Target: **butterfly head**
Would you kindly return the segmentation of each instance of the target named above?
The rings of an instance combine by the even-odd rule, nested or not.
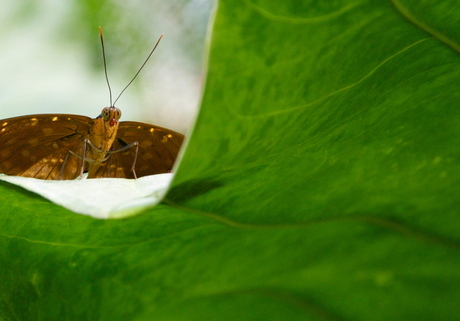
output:
[[[97,118],[101,118],[102,119],[105,126],[113,127],[118,124],[119,120],[121,116],[121,110],[115,107],[105,107]]]

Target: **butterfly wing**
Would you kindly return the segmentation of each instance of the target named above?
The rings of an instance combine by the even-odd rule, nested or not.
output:
[[[73,179],[78,177],[81,166],[81,159],[69,153],[70,150],[77,154],[81,154],[83,142],[83,138],[87,136],[93,120],[86,116],[63,114],[42,114],[24,116],[0,120],[0,173],[43,179]]]
[[[134,146],[117,152],[116,150],[121,149],[135,142],[138,142],[138,147],[137,158],[135,166],[135,171],[138,178],[144,176],[169,172],[172,168],[184,139],[183,135],[174,131],[161,127],[139,122],[120,122],[116,138],[112,147],[110,157],[104,163],[91,165],[88,172],[88,178],[110,177],[129,178],[135,178],[131,170],[136,156],[136,147]]]

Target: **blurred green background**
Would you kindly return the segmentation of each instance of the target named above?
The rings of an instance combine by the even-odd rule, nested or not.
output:
[[[109,96],[103,73],[100,41],[97,27],[102,25],[104,32],[109,76],[115,98],[129,81],[145,59],[162,32],[165,36],[140,76],[116,104],[123,112],[122,120],[132,120],[148,122],[167,127],[184,133],[189,128],[198,106],[204,74],[203,65],[207,28],[213,5],[213,0],[183,0],[163,1],[134,0],[128,1],[112,0],[96,1],[92,0],[76,1],[43,0],[39,1],[4,1],[0,15],[0,40],[2,44],[0,52],[0,118],[40,113],[71,113],[96,117],[102,108],[109,105]]]

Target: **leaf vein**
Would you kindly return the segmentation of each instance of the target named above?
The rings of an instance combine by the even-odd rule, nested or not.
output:
[[[247,223],[241,222],[224,217],[217,214],[207,212],[182,206],[174,202],[167,198],[162,201],[180,210],[186,211],[192,214],[208,218],[229,226],[237,228],[257,230],[262,229],[289,229],[310,228],[322,224],[342,222],[352,222],[376,226],[420,241],[452,248],[456,250],[460,251],[460,244],[457,240],[446,238],[410,225],[405,222],[374,216],[369,216],[359,215],[343,217],[339,216],[319,219],[312,219],[308,221],[292,223]]]
[[[296,18],[285,16],[278,15],[274,14],[269,11],[258,6],[252,2],[248,0],[246,0],[247,5],[251,7],[261,15],[265,17],[274,21],[291,23],[294,24],[309,24],[320,23],[332,20],[342,15],[361,4],[361,2],[355,2],[341,8],[335,11],[325,14],[321,16],[306,18]]]
[[[256,288],[246,288],[235,290],[222,291],[217,293],[212,293],[206,296],[237,296],[250,294],[255,295],[259,295],[276,301],[285,303],[294,308],[297,308],[312,316],[321,320],[332,321],[341,321],[345,319],[337,317],[334,313],[312,301],[304,295],[299,295],[292,292],[281,289],[265,288],[260,287]]]
[[[437,39],[443,42],[450,47],[456,51],[460,53],[460,44],[456,43],[455,41],[444,35],[440,32],[434,29],[423,23],[419,20],[413,15],[411,13],[408,8],[404,7],[398,0],[390,0],[396,9],[399,13],[416,26],[428,33],[432,35]]]
[[[432,37],[428,37],[419,40],[407,46],[395,53],[391,55],[385,59],[377,65],[369,72],[356,82],[352,83],[313,101],[303,105],[297,106],[290,108],[277,110],[272,112],[267,112],[260,114],[241,114],[231,107],[227,107],[232,113],[241,118],[251,118],[249,119],[272,117],[283,114],[292,112],[310,107],[328,99],[343,92],[355,87],[369,78],[386,63],[410,49],[425,41],[434,38]]]

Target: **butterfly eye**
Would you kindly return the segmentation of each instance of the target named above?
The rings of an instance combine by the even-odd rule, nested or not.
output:
[[[102,117],[104,120],[108,120],[110,115],[110,113],[108,109],[103,109],[102,113]]]
[[[116,119],[119,120],[120,119],[122,114],[120,110],[118,108],[117,113]]]

